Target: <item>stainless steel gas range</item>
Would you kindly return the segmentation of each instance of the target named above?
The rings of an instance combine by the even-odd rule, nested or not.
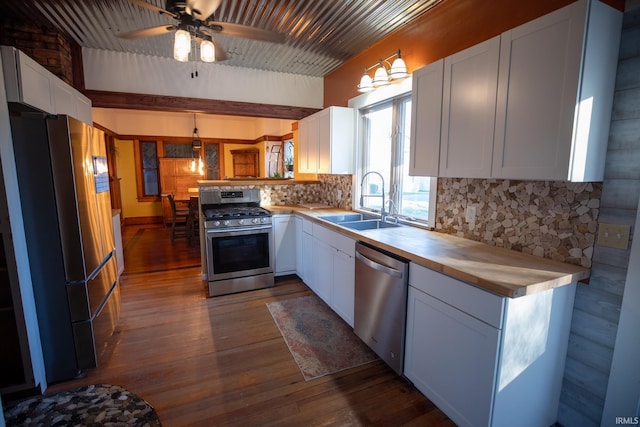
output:
[[[206,240],[206,255],[209,296],[216,296],[274,286],[273,259],[272,248],[273,242],[271,213],[260,206],[260,193],[258,189],[240,190],[223,190],[204,188],[200,190],[200,200]]]

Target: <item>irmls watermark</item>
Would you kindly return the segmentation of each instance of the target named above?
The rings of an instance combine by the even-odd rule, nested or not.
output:
[[[615,424],[618,425],[639,425],[640,423],[640,417],[634,416],[630,417],[615,417]]]

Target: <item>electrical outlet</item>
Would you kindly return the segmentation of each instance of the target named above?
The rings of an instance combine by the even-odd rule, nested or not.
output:
[[[598,245],[608,247],[627,250],[630,236],[630,225],[612,224],[600,223],[599,225],[597,243]]]
[[[342,190],[337,190],[337,200],[340,201],[342,197]]]
[[[476,206],[470,205],[466,207],[466,213],[465,217],[467,223],[475,223],[476,217]]]

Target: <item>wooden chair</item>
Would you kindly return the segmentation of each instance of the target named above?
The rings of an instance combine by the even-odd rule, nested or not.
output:
[[[167,197],[171,210],[172,215],[171,224],[171,243],[174,244],[176,238],[184,237],[189,238],[190,237],[188,227],[189,209],[177,209],[175,200],[173,194],[170,193],[162,195]]]
[[[189,236],[189,243],[190,245],[199,239],[199,200],[198,196],[191,196],[189,201],[187,221],[187,232]]]

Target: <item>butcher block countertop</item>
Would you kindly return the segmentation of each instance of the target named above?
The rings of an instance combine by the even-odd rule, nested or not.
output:
[[[409,226],[358,231],[346,228],[319,218],[326,215],[345,214],[344,210],[335,208],[325,209],[306,209],[299,206],[266,206],[273,214],[297,213],[306,218],[357,240],[365,242],[403,257],[411,261],[465,282],[503,296],[515,298],[569,284],[589,277],[590,269],[579,266],[555,261],[446,234]]]

